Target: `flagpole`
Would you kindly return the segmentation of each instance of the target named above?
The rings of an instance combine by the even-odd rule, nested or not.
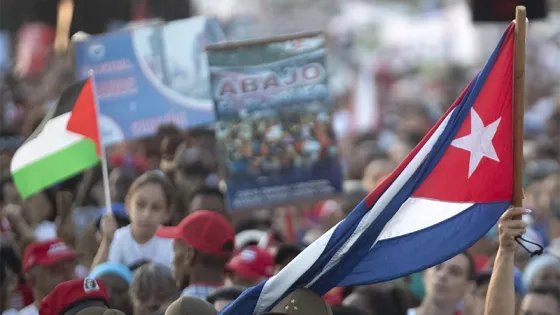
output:
[[[514,171],[512,205],[515,207],[523,207],[523,149],[524,127],[524,110],[525,88],[525,60],[526,30],[527,26],[526,9],[524,6],[516,6],[515,31],[515,39],[513,97],[513,165]]]
[[[91,81],[93,94],[96,113],[97,118],[99,138],[100,144],[101,162],[102,170],[102,179],[106,211],[108,213],[112,213],[112,205],[110,193],[109,176],[108,169],[107,160],[105,152],[105,147],[103,141],[100,123],[100,112],[98,104],[98,100],[96,91],[96,87],[94,77],[94,71],[90,69],[89,74],[89,80]]]

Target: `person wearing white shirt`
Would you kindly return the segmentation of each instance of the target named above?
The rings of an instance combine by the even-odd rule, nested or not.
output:
[[[169,219],[171,212],[170,206],[173,199],[173,186],[167,177],[160,171],[151,171],[137,178],[131,186],[126,198],[126,206],[129,213],[130,225],[118,229],[114,217],[110,214],[105,215],[101,222],[101,229],[103,237],[100,247],[94,261],[94,266],[105,261],[126,265],[129,265],[141,260],[148,260],[171,267],[173,266],[173,249],[171,240],[160,238],[154,234],[161,224]]]

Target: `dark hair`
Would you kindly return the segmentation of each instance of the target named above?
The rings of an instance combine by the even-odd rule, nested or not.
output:
[[[409,303],[405,292],[398,286],[391,284],[382,284],[375,286],[365,286],[356,288],[354,293],[363,295],[367,301],[370,309],[374,311],[374,314],[406,315],[407,313]]]
[[[463,255],[467,258],[468,262],[468,270],[467,272],[468,280],[472,280],[472,281],[476,280],[477,276],[476,266],[475,261],[473,257],[469,252],[465,251],[461,253],[458,255]]]
[[[217,188],[204,185],[204,186],[201,187],[197,189],[192,193],[192,198],[190,199],[195,199],[193,198],[200,195],[207,196],[215,196],[221,199],[222,201],[225,200],[224,194]]]
[[[116,181],[115,189],[114,202],[124,202],[126,198],[127,193],[134,182],[134,181],[138,176],[137,170],[134,166],[126,164],[117,168],[120,171],[119,176]]]
[[[332,307],[332,314],[335,315],[366,315],[368,314],[364,311],[358,308],[351,306],[334,306],[336,307]]]
[[[135,270],[133,274],[133,278],[130,284],[129,293],[132,300],[146,300],[152,298],[152,297],[161,302],[172,300],[174,300],[179,297],[179,290],[176,285],[172,275],[172,270],[167,266],[160,264],[148,263]]]
[[[294,258],[302,252],[302,247],[298,245],[294,244],[283,244],[278,247],[275,258],[275,265],[281,264],[285,262],[288,258]]]
[[[482,271],[477,274],[475,280],[477,288],[478,287],[485,285],[490,282],[491,277],[492,273],[492,270],[485,270],[483,271]]]
[[[127,266],[132,272],[133,272],[142,266],[147,264],[151,262],[150,260],[144,259],[140,259]]]
[[[160,186],[165,196],[164,195],[167,205],[169,209],[174,201],[174,187],[171,182],[163,172],[158,170],[154,170],[143,174],[134,181],[130,187],[126,198],[127,200],[133,196],[139,189],[145,185],[150,184],[155,184]]]
[[[368,193],[363,189],[355,189],[345,193],[344,198],[341,202],[340,206],[344,214],[347,215],[364,199],[367,197]]]
[[[557,286],[545,285],[541,285],[537,286],[534,286],[529,288],[528,294],[551,296],[556,301],[560,304],[560,290]]]
[[[5,201],[4,190],[3,190],[5,185],[10,184],[14,184],[13,179],[10,177],[6,177],[4,178],[0,178],[0,205],[4,204]]]
[[[230,287],[223,287],[219,288],[207,297],[207,301],[212,304],[216,302],[217,301],[224,300],[228,300],[232,301],[238,298],[245,290],[245,288],[241,286],[232,286]]]

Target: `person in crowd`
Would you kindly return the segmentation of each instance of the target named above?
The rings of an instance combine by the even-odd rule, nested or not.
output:
[[[205,210],[199,210],[188,216],[176,227],[161,227],[156,233],[160,237],[173,239],[174,267],[174,277],[177,285],[183,290],[180,296],[194,296],[204,300],[218,288],[224,285],[226,264],[233,254],[235,234],[233,226],[224,216],[216,212]]]
[[[240,296],[246,288],[241,286],[230,286],[228,287],[223,287],[218,289],[213,293],[207,297],[207,301],[214,306],[217,311],[221,311],[229,304]]]
[[[476,285],[474,289],[466,294],[464,301],[464,315],[484,315],[486,297],[492,273],[491,268],[478,273],[476,277]],[[522,275],[519,270],[515,269],[514,280],[516,298],[515,305],[520,305],[524,292],[524,288],[522,280]]]
[[[100,279],[104,284],[107,290],[110,300],[110,304],[114,309],[118,309],[126,314],[132,314],[132,307],[129,295],[129,288],[133,275],[129,268],[123,265],[108,262],[96,266],[90,273],[88,277],[91,278]]]
[[[453,315],[457,310],[458,304],[462,301],[466,294],[474,289],[475,285],[476,269],[474,260],[468,252],[464,252],[444,262],[425,271],[424,278],[426,286],[426,295],[420,306],[416,309],[409,309],[408,315],[426,315],[430,314],[447,315]]]
[[[18,312],[14,309],[10,309],[10,298],[15,289],[17,285],[17,277],[10,269],[2,257],[0,260],[0,314],[5,315],[14,315]]]
[[[297,256],[304,250],[300,245],[284,243],[279,246],[276,253],[274,260],[274,275],[276,275]]]
[[[101,281],[91,278],[84,278],[63,282],[57,285],[42,301],[40,305],[39,314],[44,315],[73,315],[91,308],[98,308],[109,309],[109,297]]]
[[[515,254],[517,247],[516,238],[526,233],[527,223],[520,217],[532,212],[528,209],[513,207],[505,212],[501,217],[498,223],[499,241],[499,248],[496,257],[486,299],[484,315],[512,315],[516,314],[516,308],[514,286],[514,270]]]
[[[5,177],[0,180],[0,208],[9,204],[21,204],[22,201],[20,196],[16,189],[15,185],[11,177]]]
[[[207,302],[195,297],[190,297],[184,296],[171,303],[167,309],[164,314],[167,315],[216,315],[217,313],[216,309],[208,302]]]
[[[560,258],[547,254],[533,258],[526,267],[523,274],[523,283],[525,288],[528,289],[535,286],[546,286],[550,285],[552,286],[556,285],[560,290]]]
[[[325,315],[331,315],[332,311],[330,307],[319,295],[308,289],[300,288],[292,292],[285,297],[272,307],[271,311],[260,315],[279,315],[284,314],[297,315],[302,314]]]
[[[332,315],[367,315],[368,313],[359,308],[351,306],[334,306],[336,307],[332,307]]]
[[[380,182],[383,179],[394,169],[395,165],[386,159],[377,159],[371,161],[367,166],[364,171],[362,182],[363,188],[367,191],[372,191]]]
[[[549,315],[560,314],[560,291],[557,286],[536,286],[531,288],[523,299],[521,306],[520,315]]]
[[[233,257],[226,267],[229,272],[229,279],[232,284],[242,286],[249,287],[254,286],[273,275],[274,261],[274,257],[265,249],[255,246],[249,246]]]
[[[133,307],[133,315],[151,315],[156,312],[165,310],[173,301],[179,297],[179,291],[175,284],[171,270],[165,265],[150,263],[139,267],[134,273],[130,286],[129,292]]]
[[[26,281],[32,287],[33,296],[35,301],[31,304],[18,311],[18,314],[27,315],[39,314],[40,303],[47,295],[53,291],[58,284],[75,278],[74,271],[76,264],[76,253],[66,244],[61,239],[53,239],[53,240],[33,242],[25,248],[23,259],[22,266]]]
[[[224,194],[217,188],[207,186],[203,186],[193,192],[190,203],[189,208],[190,213],[202,209],[213,211],[220,213],[225,214],[225,201]]]
[[[382,285],[358,287],[348,296],[344,299],[343,304],[345,306],[352,306],[357,308],[369,315],[386,314],[403,315],[407,315],[408,302],[405,292],[400,288],[391,284],[382,284]]]
[[[161,171],[150,171],[137,178],[130,188],[126,199],[126,203],[129,214],[131,224],[117,230],[117,224],[113,215],[109,214],[103,217],[101,224],[103,236],[98,252],[94,260],[93,266],[108,261],[120,264],[128,265],[142,259],[149,259],[155,262],[171,267],[173,259],[172,241],[154,235],[159,226],[169,218],[171,203],[173,199],[173,185]]]

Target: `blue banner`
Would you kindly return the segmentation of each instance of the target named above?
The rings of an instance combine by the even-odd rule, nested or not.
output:
[[[215,118],[209,91],[209,75],[206,56],[204,50],[206,45],[223,41],[225,38],[217,20],[204,17],[195,17],[189,19],[132,28],[106,34],[75,43],[75,65],[77,76],[81,79],[88,77],[93,69],[97,100],[101,114],[101,127],[104,143],[109,144],[153,135],[161,124],[174,124],[183,129],[213,123]]]

